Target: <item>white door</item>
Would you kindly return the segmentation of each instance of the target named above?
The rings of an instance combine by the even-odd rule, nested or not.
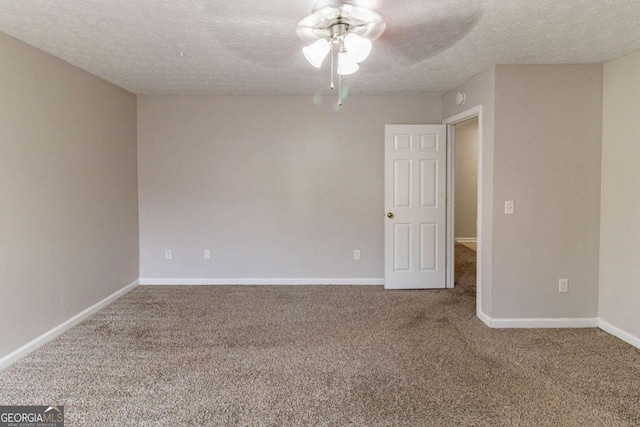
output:
[[[446,247],[446,125],[386,125],[385,131],[385,289],[445,288]]]

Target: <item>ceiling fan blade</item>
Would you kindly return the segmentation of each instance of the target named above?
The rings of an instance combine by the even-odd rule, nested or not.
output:
[[[297,33],[298,37],[306,43],[312,43],[319,39],[324,38],[330,37],[330,30],[325,28],[320,28],[309,26],[297,26]]]
[[[424,61],[452,47],[473,30],[482,16],[482,10],[476,9],[454,16],[442,17],[437,19],[411,25],[394,25],[390,23],[385,32],[374,45],[374,51],[367,62],[371,61],[371,66],[362,67],[364,72],[377,72],[378,70],[399,67],[404,67]]]
[[[386,28],[386,24],[383,22],[373,22],[371,23],[350,27],[350,31],[364,38],[366,38],[372,41],[378,39],[384,32]]]

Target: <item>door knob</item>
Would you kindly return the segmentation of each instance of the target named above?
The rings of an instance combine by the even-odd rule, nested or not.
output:
[[[395,216],[394,215],[392,212],[388,212],[390,213],[387,213],[387,217],[391,219]]]

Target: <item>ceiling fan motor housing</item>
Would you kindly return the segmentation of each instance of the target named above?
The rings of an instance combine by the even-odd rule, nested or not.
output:
[[[336,36],[344,36],[348,33],[353,33],[373,41],[382,35],[386,27],[381,16],[373,10],[364,6],[366,2],[350,0],[318,0],[314,5],[312,13],[304,18],[299,22],[297,32],[299,37],[306,42],[312,42],[319,39],[332,39]]]

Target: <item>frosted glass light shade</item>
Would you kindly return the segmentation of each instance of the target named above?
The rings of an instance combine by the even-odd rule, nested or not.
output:
[[[353,59],[358,63],[362,62],[368,57],[371,52],[372,48],[372,42],[365,38],[361,37],[354,33],[350,33],[345,37],[344,42],[345,47]]]
[[[331,46],[330,42],[325,39],[320,39],[315,42],[307,47],[303,48],[304,55],[311,65],[317,68],[320,68],[324,59],[330,51]]]
[[[348,53],[344,53],[340,52],[338,55],[338,64],[337,73],[340,75],[349,75],[354,73],[359,70],[359,66],[352,56]]]

